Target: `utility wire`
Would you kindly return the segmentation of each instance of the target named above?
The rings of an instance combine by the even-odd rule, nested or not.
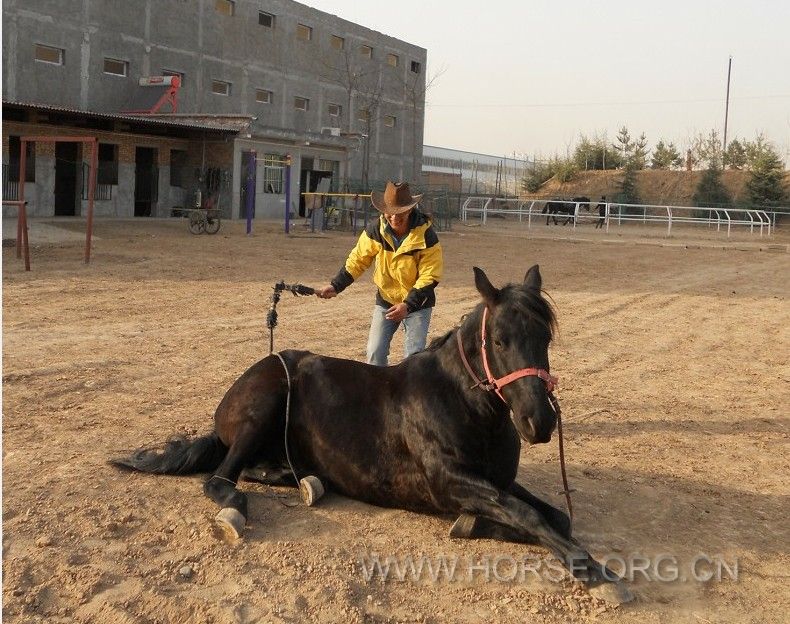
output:
[[[599,106],[612,106],[658,104],[716,103],[720,103],[720,98],[700,98],[702,99],[670,100],[619,101],[600,102],[566,102],[544,103],[433,103],[426,102],[426,107],[441,107],[446,108],[450,107],[467,108],[527,108],[560,107]],[[784,95],[746,96],[738,98],[731,98],[731,100],[753,100],[790,98],[790,94]]]

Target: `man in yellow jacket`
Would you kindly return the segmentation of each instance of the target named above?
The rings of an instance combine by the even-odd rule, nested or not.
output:
[[[317,296],[328,299],[334,297],[357,279],[375,261],[374,282],[378,289],[367,345],[367,360],[370,364],[386,366],[391,340],[402,322],[405,330],[405,357],[425,348],[432,309],[435,304],[435,288],[442,276],[443,263],[442,250],[436,233],[429,218],[416,207],[422,198],[422,194],[412,196],[408,184],[388,182],[384,192],[372,191],[371,202],[381,213],[380,218],[372,221],[361,235],[342,268],[327,286],[316,290]]]

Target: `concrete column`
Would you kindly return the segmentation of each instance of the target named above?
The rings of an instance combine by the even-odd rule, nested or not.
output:
[[[134,199],[135,177],[135,164],[127,162],[119,162],[118,180],[119,184],[114,191],[117,191],[118,197],[116,205],[117,217],[134,217]]]
[[[28,202],[28,216],[43,217],[54,216],[55,209],[54,205],[55,171],[54,144],[48,144],[53,146],[53,152],[52,156],[40,154],[37,149],[44,144],[37,144],[36,171],[36,184],[26,184],[25,191],[25,197]]]
[[[170,168],[169,163],[158,165],[159,169],[158,190],[158,201],[155,210],[151,210],[154,217],[170,217],[172,206],[170,199]]]

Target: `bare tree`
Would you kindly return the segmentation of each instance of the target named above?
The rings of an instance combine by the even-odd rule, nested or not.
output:
[[[357,92],[358,104],[358,117],[362,124],[362,132],[366,137],[363,142],[362,183],[363,190],[368,190],[370,163],[371,139],[379,117],[382,94],[382,76],[380,68],[376,77],[370,76],[359,83]]]
[[[691,148],[695,162],[704,163],[708,169],[718,169],[722,167],[723,159],[722,142],[717,131],[715,129],[706,135],[700,132],[693,140]]]
[[[405,78],[399,74],[398,79],[403,86],[404,92],[404,99],[411,113],[412,146],[412,182],[417,182],[420,174],[418,154],[421,150],[421,141],[419,141],[419,129],[418,120],[424,117],[424,109],[427,92],[436,84],[438,80],[445,72],[447,68],[443,67],[427,78],[423,79],[424,75],[420,72],[408,72]]]
[[[354,130],[353,103],[355,94],[368,89],[366,85],[369,81],[371,74],[380,73],[380,64],[371,65],[369,69],[364,69],[358,59],[345,47],[341,50],[335,50],[327,57],[322,58],[323,71],[321,76],[328,81],[342,87],[345,92],[345,110],[341,116],[341,131],[351,135]],[[345,171],[343,185],[346,190],[349,186],[349,179],[350,163],[352,154],[351,150],[347,150]],[[365,144],[365,149],[369,149],[366,142],[360,136],[360,141]]]

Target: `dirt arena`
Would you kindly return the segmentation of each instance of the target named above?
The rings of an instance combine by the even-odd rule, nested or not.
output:
[[[250,365],[269,352],[265,318],[273,283],[282,279],[320,286],[338,269],[353,241],[350,234],[286,237],[276,224],[257,226],[253,237],[245,237],[242,223],[225,223],[217,236],[191,236],[183,221],[98,221],[91,265],[82,264],[82,237],[34,245],[30,274],[9,248],[3,248],[3,614],[5,622],[181,623],[330,622],[786,622],[788,611],[788,408],[790,397],[790,254],[781,233],[771,243],[743,237],[734,242],[693,231],[669,241],[582,229],[547,228],[511,235],[460,226],[443,235],[446,275],[439,288],[431,336],[448,331],[476,302],[471,265],[483,267],[495,284],[522,279],[527,267],[539,262],[545,286],[559,309],[560,333],[551,355],[566,420],[566,452],[576,515],[575,534],[597,557],[671,556],[684,576],[700,554],[737,568],[737,581],[725,566],[722,580],[648,580],[638,573],[631,585],[636,601],[615,608],[596,601],[569,582],[513,574],[508,563],[544,555],[539,548],[491,541],[459,542],[447,537],[451,519],[372,507],[331,494],[310,509],[302,505],[295,491],[246,482],[251,519],[244,540],[227,544],[212,524],[216,506],[201,494],[202,477],[158,477],[117,472],[106,464],[108,458],[178,433],[207,433],[214,409],[230,384]],[[362,360],[374,290],[367,276],[332,302],[283,296],[275,344]],[[457,558],[463,566],[453,579],[364,580],[362,561],[371,556]],[[523,450],[519,480],[531,490],[562,506],[556,441]],[[493,574],[466,564],[497,561],[505,561]],[[85,223],[60,221],[56,225],[81,234]],[[403,340],[397,336],[392,352],[399,360]]]

